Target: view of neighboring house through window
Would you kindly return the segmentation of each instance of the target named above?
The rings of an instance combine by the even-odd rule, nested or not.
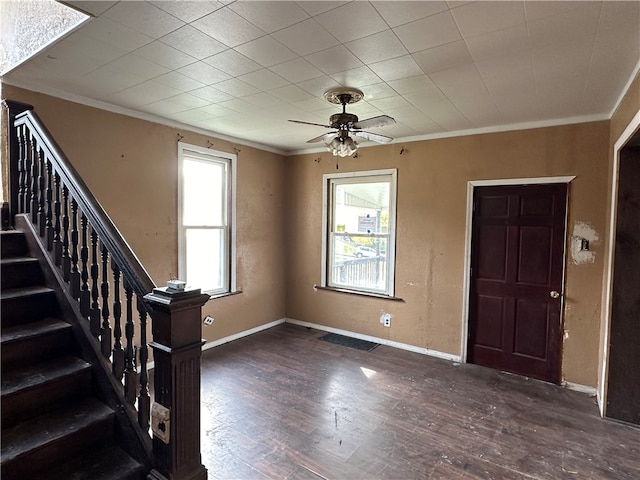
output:
[[[396,170],[385,170],[324,175],[324,217],[323,286],[332,287],[392,296],[394,292]]]
[[[214,295],[230,292],[233,288],[233,264],[232,211],[232,179],[236,156],[190,145],[179,143],[179,269],[180,279],[185,280],[187,285],[200,288],[204,292]]]

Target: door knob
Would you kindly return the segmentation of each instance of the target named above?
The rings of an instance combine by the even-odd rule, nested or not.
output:
[[[560,294],[558,291],[553,290],[553,291],[550,292],[550,297],[555,299],[559,298]]]

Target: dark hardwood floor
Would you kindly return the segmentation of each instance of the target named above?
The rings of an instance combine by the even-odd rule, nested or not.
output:
[[[370,353],[318,340],[325,333],[286,323],[268,330],[203,352],[202,455],[211,479],[580,479],[640,479],[640,429],[600,419],[595,398],[556,386],[468,364],[461,365],[381,345]]]

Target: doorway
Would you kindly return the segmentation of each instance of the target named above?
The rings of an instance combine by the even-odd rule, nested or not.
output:
[[[615,254],[613,265],[610,325],[609,340],[609,356],[606,404],[606,416],[612,418],[640,425],[640,383],[637,378],[640,366],[640,190],[637,186],[640,182],[640,131],[620,150],[618,167],[617,210],[615,222]]]
[[[562,302],[567,193],[567,183],[544,183],[546,184],[476,186],[473,191],[472,227],[471,242],[467,357],[470,362],[555,383],[560,381]]]

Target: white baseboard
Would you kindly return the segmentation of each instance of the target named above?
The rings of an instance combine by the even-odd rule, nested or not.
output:
[[[461,362],[460,356],[407,344],[367,335],[357,333],[335,328],[294,319],[286,318],[285,322],[328,332],[377,343],[405,350],[430,356],[454,362]]]
[[[285,319],[283,318],[259,326],[254,328],[239,332],[235,334],[224,337],[220,339],[205,343],[202,348],[202,351],[204,351],[215,347],[253,334],[271,328],[280,324],[285,323]],[[154,367],[154,362],[147,362],[147,370],[152,370]]]
[[[242,331],[235,334],[224,337],[220,339],[208,342],[203,346],[202,350],[204,351],[215,347],[253,334],[271,328],[280,324],[285,323],[286,319],[282,318],[259,326],[254,328]]]
[[[562,384],[565,388],[592,396],[597,396],[597,389],[594,387],[584,385],[565,381]]]

